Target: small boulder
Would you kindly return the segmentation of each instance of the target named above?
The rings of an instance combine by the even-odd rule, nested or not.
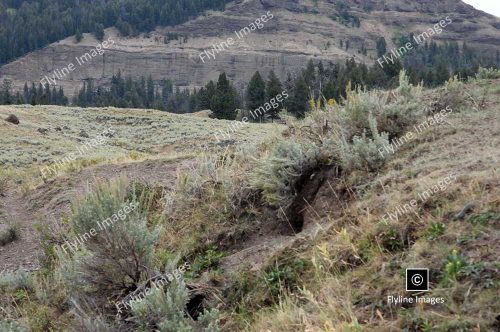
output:
[[[4,120],[11,123],[17,125],[20,123],[18,117],[13,114],[11,114]]]
[[[89,138],[89,137],[88,133],[84,130],[82,129],[79,134],[79,136],[85,138]]]
[[[43,128],[38,128],[37,131],[42,134],[45,135],[47,134],[48,130],[49,129]]]

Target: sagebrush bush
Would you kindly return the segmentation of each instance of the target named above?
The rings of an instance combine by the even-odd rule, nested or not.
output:
[[[206,311],[195,321],[188,315],[186,315],[189,298],[188,291],[183,281],[179,280],[172,283],[167,290],[160,288],[154,287],[149,294],[148,293],[142,301],[131,302],[131,306],[135,321],[141,330],[147,331],[152,330],[164,332],[193,331],[215,332],[220,330],[217,327],[217,310]]]
[[[455,111],[463,111],[468,107],[472,106],[471,103],[475,103],[475,100],[465,88],[465,85],[459,80],[456,75],[445,82],[444,87],[440,88],[438,100],[437,105],[437,110],[441,110],[449,107]],[[468,97],[473,98],[468,101]]]
[[[475,77],[477,79],[499,79],[500,77],[500,69],[492,68],[487,68],[479,67],[478,71]]]
[[[31,291],[33,289],[33,285],[31,277],[26,271],[22,270],[18,270],[14,272],[6,272],[0,275],[0,289],[6,289],[14,293],[16,290],[23,289]]]
[[[5,332],[28,332],[28,329],[18,324],[17,322],[13,321],[5,320],[1,318],[0,319],[0,331]]]
[[[255,160],[251,167],[248,177],[250,187],[261,192],[264,199],[270,206],[288,208],[292,201],[296,188],[296,183],[304,173],[318,166],[319,160],[319,147],[309,142],[299,142],[281,139],[276,142],[267,155],[262,158]]]
[[[360,136],[365,131],[369,129],[368,116],[371,114],[378,114],[382,112],[382,108],[385,103],[385,96],[375,91],[364,91],[359,88],[352,90],[348,87],[346,92],[347,96],[344,100],[344,107],[342,128],[349,141],[355,136]]]
[[[143,209],[133,188],[128,187],[124,178],[115,182],[98,184],[98,188],[72,207],[72,214],[70,221],[72,232],[68,240],[74,242],[76,238],[85,234],[91,234],[93,228],[95,234],[82,244],[77,252],[59,250],[60,271],[66,278],[70,292],[78,301],[95,303],[102,308],[111,299],[121,297],[126,290],[133,288],[153,270],[153,251],[159,232],[158,228],[149,229],[147,217],[148,211]],[[104,223],[108,218],[112,218],[113,223]]]
[[[421,85],[414,86],[410,83],[405,71],[401,71],[399,78],[399,85],[395,90],[389,91],[364,91],[359,88],[352,90],[348,87],[347,94],[344,104],[343,120],[341,124],[342,130],[348,141],[352,140],[355,136],[361,137],[365,131],[369,138],[371,130],[369,120],[370,116],[374,117],[378,123],[378,131],[387,133],[392,138],[397,137],[402,135],[408,126],[416,122],[422,115],[425,111],[423,106],[422,93],[423,89]]]

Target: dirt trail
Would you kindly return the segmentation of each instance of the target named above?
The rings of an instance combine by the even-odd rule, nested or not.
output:
[[[0,204],[0,230],[10,222],[15,221],[18,223],[18,239],[4,246],[0,247],[0,272],[7,270],[13,270],[19,268],[29,271],[31,271],[37,268],[37,248],[36,233],[33,227],[34,217],[31,213],[26,205],[26,200],[15,190],[11,189],[6,193],[5,197],[1,197]]]
[[[114,179],[120,176],[124,176],[130,180],[135,179],[151,185],[160,185],[168,189],[172,188],[175,183],[178,168],[187,168],[192,164],[192,160],[185,159],[172,161],[158,160],[149,160],[141,162],[114,165],[114,164],[101,165],[85,169],[79,172],[61,176],[39,186],[24,197],[15,188],[11,188],[4,197],[0,197],[0,230],[10,221],[16,221],[19,226],[19,239],[0,248],[0,272],[13,270],[21,268],[30,271],[39,268],[38,257],[38,252],[37,234],[33,225],[40,220],[50,221],[59,219],[70,211],[71,202],[87,193],[97,181]]]

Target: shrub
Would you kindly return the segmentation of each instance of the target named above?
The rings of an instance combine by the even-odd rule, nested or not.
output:
[[[148,295],[141,301],[131,302],[132,311],[135,320],[141,329],[148,330],[155,330],[163,332],[192,331],[196,331],[213,332],[218,331],[216,318],[217,314],[217,310],[205,311],[195,322],[191,317],[186,314],[189,297],[188,291],[183,281],[174,281],[166,291],[161,288],[154,287]]]
[[[0,246],[3,246],[11,242],[15,241],[18,237],[18,228],[17,223],[10,223],[7,227],[7,228],[1,231],[0,232]]]
[[[13,321],[5,320],[0,318],[0,331],[17,332],[26,332],[29,330],[28,329],[18,324],[17,322]]]
[[[487,68],[479,67],[478,71],[476,75],[476,79],[499,79],[500,77],[500,69],[491,68]]]
[[[344,101],[343,126],[344,131],[349,142],[354,136],[359,136],[363,134],[363,132],[369,129],[369,124],[368,119],[369,115],[375,113],[375,114],[380,113],[383,105],[387,101],[378,92],[374,91],[367,92],[360,89],[352,90],[348,86],[346,93],[347,95]]]
[[[28,323],[31,331],[36,332],[49,331],[53,329],[54,313],[49,307],[36,305],[32,307],[32,312],[29,313],[28,319]]]
[[[81,303],[92,302],[101,307],[108,303],[108,299],[120,297],[124,291],[132,289],[143,279],[147,277],[148,272],[153,268],[153,250],[160,229],[148,229],[147,222],[147,212],[140,208],[134,188],[127,187],[125,180],[122,178],[114,183],[100,183],[95,191],[73,206],[70,220],[73,236],[69,241],[74,242],[77,237],[83,238],[87,234],[96,234],[91,236],[80,246],[79,251],[68,254],[59,249],[60,271],[65,277],[70,291]],[[111,224],[106,224],[105,220],[112,220]]]
[[[405,71],[401,71],[399,78],[399,85],[397,89],[388,92],[380,91],[363,91],[360,89],[352,90],[348,87],[346,100],[344,100],[345,106],[344,119],[342,125],[343,129],[348,141],[352,139],[356,136],[360,137],[365,132],[373,131],[369,119],[374,116],[378,123],[378,131],[387,133],[391,138],[399,136],[403,134],[407,127],[416,122],[422,114],[424,110],[422,106],[422,85],[414,86],[410,83]]]
[[[300,143],[295,141],[279,139],[264,158],[259,159],[255,159],[250,172],[248,176],[250,187],[261,192],[265,202],[272,206],[276,207],[280,206],[286,209],[291,205],[296,191],[296,185],[301,176],[310,170],[318,166],[319,162],[319,147],[309,142]]]
[[[404,134],[408,127],[415,123],[421,117],[425,110],[423,106],[422,93],[422,85],[413,86],[409,83],[409,79],[405,72],[401,70],[399,77],[399,85],[396,90],[389,92],[379,92],[386,95],[379,113],[374,114],[378,123],[378,130],[381,132],[386,132],[390,138],[398,137]]]
[[[6,289],[12,292],[14,292],[20,289],[24,289],[30,291],[34,288],[32,282],[30,275],[26,271],[22,270],[18,270],[14,272],[7,272],[0,275],[0,289]]]
[[[380,134],[378,133],[376,120],[369,114],[369,120],[371,131],[371,138],[368,138],[365,130],[361,137],[355,135],[351,145],[344,135],[341,141],[340,158],[344,169],[349,170],[357,170],[374,171],[382,167],[385,162],[385,156],[378,151],[382,149],[390,144],[387,133]]]
[[[444,87],[440,90],[436,108],[436,110],[440,110],[444,109],[448,107],[455,111],[463,111],[466,107],[471,106],[467,99],[467,95],[471,97],[466,91],[463,83],[459,80],[457,76],[455,76],[446,81]],[[474,99],[472,103],[475,103]]]

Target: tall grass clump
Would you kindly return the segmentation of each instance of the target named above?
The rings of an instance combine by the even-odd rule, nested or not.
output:
[[[0,168],[0,195],[5,195],[6,191],[7,192],[9,180],[9,174],[6,169]]]

